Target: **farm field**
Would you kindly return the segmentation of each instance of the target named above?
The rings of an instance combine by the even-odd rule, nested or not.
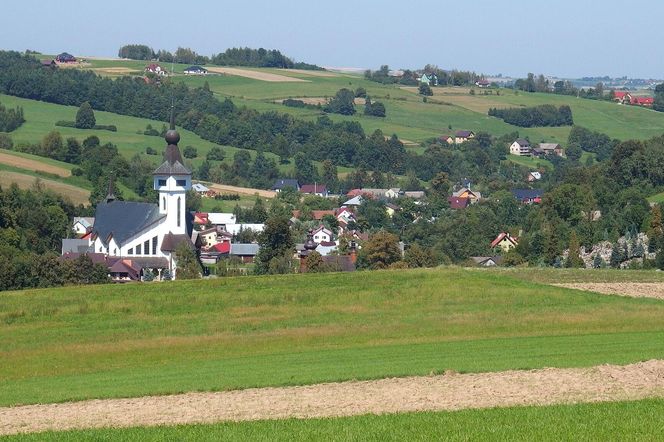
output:
[[[75,204],[89,205],[89,201],[90,191],[80,187],[51,179],[10,170],[6,170],[0,167],[0,186],[6,188],[15,183],[22,189],[33,189],[37,182],[45,188],[67,197]]]
[[[516,407],[446,412],[430,412],[359,416],[339,418],[268,420],[249,422],[227,422],[211,424],[83,430],[6,436],[7,441],[88,441],[107,440],[130,441],[194,440],[199,441],[309,441],[313,440],[352,441],[448,440],[452,441],[483,440],[548,441],[573,440],[656,440],[663,431],[661,417],[664,413],[664,399],[649,399],[636,401],[567,405]]]
[[[521,128],[507,124],[486,114],[490,107],[532,106],[542,104],[571,105],[575,123],[604,133],[613,138],[626,139],[643,139],[664,134],[664,114],[647,109],[573,97],[550,94],[514,92],[510,90],[501,90],[501,95],[483,95],[476,88],[476,95],[470,96],[468,87],[433,87],[434,95],[424,104],[415,87],[402,87],[394,85],[384,85],[366,80],[359,74],[259,68],[240,68],[253,77],[286,76],[298,81],[267,81],[235,75],[177,76],[173,77],[192,86],[202,86],[206,81],[211,90],[221,98],[230,97],[238,104],[261,110],[276,110],[289,113],[305,119],[316,119],[320,114],[317,110],[288,108],[276,102],[286,98],[331,97],[341,88],[365,88],[372,99],[384,102],[387,112],[387,118],[369,117],[362,115],[362,107],[358,105],[358,114],[353,116],[329,115],[335,121],[359,121],[367,133],[379,129],[388,135],[395,133],[401,138],[419,142],[460,129],[489,132],[496,136],[516,131],[536,142],[544,141],[566,143],[570,127],[554,128]],[[91,67],[102,68],[129,66],[133,69],[142,68],[146,63],[131,61],[90,60]],[[180,74],[187,65],[175,64],[175,71]],[[208,66],[208,69],[240,69]]]
[[[298,385],[354,379],[370,379],[446,372],[488,372],[546,367],[585,367],[607,363],[626,364],[649,359],[664,359],[664,303],[658,300],[609,296],[538,284],[525,279],[536,279],[540,269],[511,272],[446,268],[429,270],[233,278],[164,284],[126,285],[80,287],[0,293],[0,353],[13,363],[0,365],[0,406],[200,391],[213,391],[268,386]],[[605,272],[610,281],[614,274],[657,275],[648,278],[663,280],[657,272]],[[582,272],[571,273],[580,279]]]

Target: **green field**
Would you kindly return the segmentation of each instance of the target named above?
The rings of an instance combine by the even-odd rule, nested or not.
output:
[[[385,415],[370,415],[342,418],[314,419],[295,419],[264,421],[152,427],[146,428],[102,429],[17,435],[5,438],[11,441],[97,441],[101,440],[132,441],[192,440],[199,441],[310,441],[314,440],[339,441],[421,441],[441,440],[452,441],[485,440],[535,441],[590,440],[602,441],[617,440],[625,441],[661,440],[664,429],[664,399],[653,399],[641,401],[532,407],[517,407],[447,412],[431,412]]]
[[[360,74],[338,73],[329,77],[320,77],[305,73],[276,69],[245,68],[240,69],[299,78],[307,82],[270,82],[230,75],[210,74],[204,77],[178,75],[172,77],[191,86],[202,86],[206,81],[211,90],[221,98],[230,97],[238,104],[261,110],[276,110],[289,113],[304,119],[313,120],[321,114],[317,110],[288,108],[275,101],[287,98],[309,98],[332,97],[339,89],[363,87],[374,100],[380,100],[386,105],[387,118],[366,117],[362,115],[363,107],[358,105],[358,114],[351,117],[336,115],[329,116],[335,121],[354,120],[359,121],[368,133],[380,128],[387,136],[396,133],[400,138],[418,143],[430,138],[462,129],[485,131],[497,136],[515,131],[535,142],[545,141],[566,144],[570,127],[550,128],[521,128],[507,124],[496,118],[488,117],[487,112],[490,107],[507,107],[530,106],[550,103],[559,106],[567,103],[572,109],[575,123],[620,139],[643,139],[664,134],[664,114],[647,109],[573,97],[550,94],[515,92],[504,88],[499,95],[482,95],[480,90],[472,97],[468,92],[469,88],[449,87],[434,87],[434,95],[425,104],[414,88],[384,85],[366,80]],[[99,69],[118,67],[140,70],[145,66],[145,62],[115,60],[90,60],[91,67]],[[180,74],[187,65],[174,64],[175,72]],[[169,63],[162,63],[168,69],[172,68]]]
[[[516,272],[452,269],[232,278],[200,281],[134,285],[92,286],[0,293],[0,355],[11,364],[0,364],[0,405],[231,389],[275,385],[294,385],[343,380],[426,374],[452,369],[461,372],[480,372],[527,368],[590,366],[605,363],[622,364],[664,356],[664,305],[661,301],[608,296],[547,286],[524,280],[528,277],[537,280],[538,268]],[[592,275],[653,275],[661,281],[660,273],[595,271]],[[562,273],[580,277],[580,272]]]

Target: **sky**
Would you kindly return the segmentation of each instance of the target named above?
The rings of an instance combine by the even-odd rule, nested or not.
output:
[[[295,60],[331,67],[377,68],[385,63],[394,68],[421,68],[428,63],[447,69],[473,70],[478,73],[523,76],[529,72],[567,78],[602,76],[664,79],[664,57],[659,49],[664,41],[664,2],[659,0],[603,1],[590,0],[504,1],[421,0],[417,1],[338,0],[317,3],[311,0],[274,0],[232,1],[218,0],[162,1],[116,0],[103,2],[74,0],[45,1],[23,0],[4,4],[0,29],[0,49],[31,50],[54,54],[65,51],[84,56],[116,56],[121,45],[135,43],[173,52],[179,46],[188,47],[205,56],[221,52],[230,47],[275,48]]]

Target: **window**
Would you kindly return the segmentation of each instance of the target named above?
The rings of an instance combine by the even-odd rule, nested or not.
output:
[[[166,186],[167,179],[166,181],[166,179],[158,179],[158,186]]]
[[[127,252],[128,255],[133,255],[134,250],[133,248],[129,248]]]
[[[118,249],[114,248],[114,253],[113,254],[114,256],[117,255],[117,250]]]
[[[162,200],[163,206],[164,211],[166,208],[166,200],[164,196]]]
[[[181,199],[182,198],[178,197],[177,202],[177,227],[180,227],[181,225]]]
[[[185,181],[187,180],[176,180],[176,185],[181,187],[185,187],[187,182]]]
[[[155,255],[157,254],[157,250],[158,238],[156,235],[152,240],[152,254]]]
[[[140,244],[136,246],[136,255],[140,255],[142,254],[141,251],[141,246]]]
[[[144,243],[144,248],[143,246],[144,252],[145,256],[146,255],[150,254],[150,240],[146,240]]]

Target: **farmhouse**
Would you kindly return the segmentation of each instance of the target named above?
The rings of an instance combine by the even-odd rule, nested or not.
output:
[[[533,151],[533,156],[540,156],[538,157],[549,155],[555,155],[560,157],[564,157],[564,149],[557,143],[540,143]]]
[[[314,195],[326,198],[329,194],[326,185],[314,183],[315,184],[308,184],[302,185],[299,191],[304,194]]]
[[[543,191],[538,189],[513,189],[511,192],[518,201],[524,204],[537,204],[541,203]]]
[[[454,144],[455,140],[451,135],[443,135],[439,137],[439,140],[448,144]]]
[[[513,237],[507,232],[501,232],[491,244],[491,249],[500,249],[504,252],[507,252],[518,245],[518,241],[517,238]]]
[[[529,141],[523,138],[519,138],[513,142],[510,146],[510,154],[520,156],[531,156],[531,146]]]
[[[461,144],[469,140],[469,139],[473,139],[475,136],[474,132],[466,130],[460,130],[455,133],[455,144]]]
[[[491,86],[491,82],[485,79],[480,79],[475,82],[475,85],[480,88],[488,88]]]
[[[300,185],[297,179],[278,179],[272,187],[273,192],[274,191],[279,192],[285,188],[286,187],[290,187],[297,191],[301,190],[300,189]]]
[[[166,76],[167,74],[166,70],[162,68],[159,64],[153,63],[152,63],[145,67],[145,72],[154,74],[158,76]]]
[[[481,198],[481,192],[471,191],[468,187],[464,187],[453,193],[452,197],[459,198],[464,198],[468,199],[471,204],[478,202]]]
[[[192,216],[186,211],[186,193],[191,187],[191,172],[186,168],[177,144],[180,136],[171,121],[171,128],[166,134],[165,138],[168,144],[164,156],[164,161],[153,173],[154,188],[159,194],[158,204],[135,202],[118,201],[113,194],[112,179],[106,199],[97,206],[94,224],[92,228],[92,242],[94,252],[104,254],[109,257],[125,258],[130,259],[132,268],[151,269],[161,277],[166,269],[174,279],[177,274],[177,257],[174,252],[181,244],[194,249]]]
[[[77,59],[72,55],[66,52],[64,52],[56,56],[55,61],[59,63],[73,63],[77,61]]]
[[[204,68],[200,66],[195,65],[187,68],[183,71],[185,75],[205,75],[209,72]]]
[[[532,171],[528,173],[527,177],[527,181],[530,182],[539,181],[542,177],[541,172],[537,171]]]
[[[419,79],[420,83],[423,83],[429,85],[437,86],[438,84],[438,79],[435,73],[424,73]]]
[[[470,198],[464,197],[458,197],[450,196],[452,197],[448,197],[448,202],[450,206],[450,208],[456,210],[460,209],[464,209],[470,205]]]
[[[79,236],[82,236],[87,234],[91,231],[95,221],[94,217],[74,217],[73,222],[72,229],[75,234]]]

